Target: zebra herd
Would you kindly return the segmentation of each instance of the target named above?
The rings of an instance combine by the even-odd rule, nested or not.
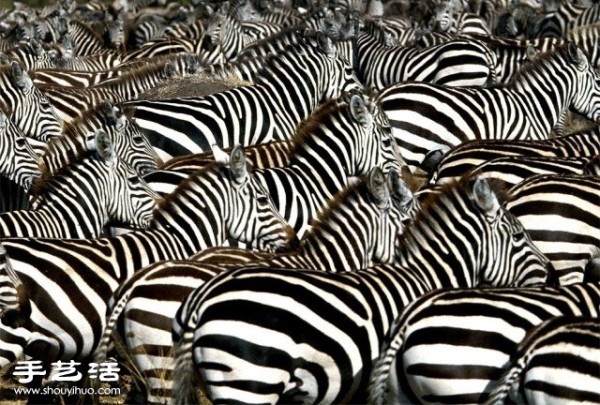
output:
[[[201,403],[200,393],[214,403],[560,403],[600,403],[600,56],[600,9],[595,2],[472,0],[191,1],[187,6],[165,0],[120,0],[109,3],[60,0],[41,9],[16,2],[12,10],[0,10],[0,365],[8,377],[19,362],[40,361],[49,373],[32,377],[29,388],[50,387],[56,362],[105,363],[112,356],[134,377],[146,403]],[[82,399],[31,394],[30,403]],[[574,130],[574,118],[589,122]],[[97,384],[82,378],[76,386]]]

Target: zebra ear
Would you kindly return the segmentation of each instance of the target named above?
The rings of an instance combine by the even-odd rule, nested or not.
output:
[[[350,101],[350,110],[352,117],[362,125],[362,126],[367,127],[371,125],[372,121],[372,117],[366,105],[362,96],[356,94],[351,96]]]
[[[587,60],[585,56],[581,50],[576,46],[574,42],[569,41],[567,47],[568,55],[571,63],[573,63],[578,70],[582,71],[586,68]]]
[[[1,52],[0,53],[0,66],[10,65],[10,60],[7,55]]]
[[[471,199],[486,216],[494,217],[500,209],[500,204],[496,195],[485,178],[478,178],[473,182]]]
[[[240,144],[236,144],[231,151],[230,156],[230,169],[234,178],[236,182],[240,183],[245,180],[248,174],[245,152],[243,148]]]
[[[388,174],[388,180],[390,191],[391,196],[397,201],[402,209],[403,209],[412,201],[414,197],[412,192],[409,188],[396,170],[391,170]]]
[[[526,49],[526,56],[528,61],[531,61],[537,56],[538,52],[531,44],[529,44]]]
[[[112,141],[106,132],[99,130],[95,136],[95,142],[96,150],[99,156],[108,164],[113,163],[116,158],[116,155]]]
[[[192,75],[195,74],[199,72],[201,68],[200,64],[200,60],[197,54],[192,53],[188,53],[185,57],[186,71],[187,73]]]
[[[211,148],[212,148],[213,155],[216,163],[220,165],[226,166],[229,165],[230,161],[230,156],[221,149],[217,144],[213,144]]]
[[[33,84],[26,72],[24,72],[20,64],[15,61],[11,61],[11,74],[14,81],[17,86],[23,90],[28,90],[32,88]]]
[[[36,56],[40,57],[44,54],[44,50],[41,44],[36,40],[32,38],[31,40],[30,38],[29,44],[32,50]]]
[[[323,32],[319,31],[316,34],[316,38],[318,47],[326,54],[332,56],[333,54],[334,56],[336,51],[330,38],[326,36]]]
[[[378,167],[374,167],[369,171],[368,182],[368,188],[371,194],[374,198],[378,206],[387,205],[390,197],[390,191],[387,184],[385,176],[382,170]]]

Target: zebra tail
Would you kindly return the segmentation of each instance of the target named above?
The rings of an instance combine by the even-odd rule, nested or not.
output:
[[[127,293],[122,296],[113,308],[108,319],[102,336],[100,342],[93,355],[94,362],[101,363],[106,360],[110,344],[112,343],[112,336],[115,326],[129,299],[132,288]]]
[[[182,335],[180,341],[175,343],[175,358],[172,393],[173,393],[173,403],[178,405],[199,404],[200,400],[197,391],[195,381],[195,373],[193,359],[193,330],[188,329]]]
[[[501,405],[505,404],[511,392],[517,392],[521,381],[521,377],[525,369],[526,361],[520,359],[506,370],[503,374],[494,384],[484,405]]]
[[[368,389],[368,403],[372,405],[384,405],[389,403],[389,398],[388,396],[390,387],[393,381],[390,381],[392,368],[398,352],[403,345],[405,334],[405,328],[403,327],[400,329],[392,327],[387,335],[394,337],[386,346],[385,342],[379,357],[374,363],[373,369],[371,373]],[[398,385],[398,393],[401,388]],[[399,385],[399,381],[395,382]]]

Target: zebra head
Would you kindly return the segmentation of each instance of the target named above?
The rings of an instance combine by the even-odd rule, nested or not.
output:
[[[132,116],[124,113],[121,107],[112,105],[109,101],[105,101],[102,106],[105,116],[106,131],[110,136],[113,141],[116,153],[135,170],[142,175],[155,171],[162,161],[143,133],[141,129]]]
[[[570,65],[574,67],[574,71],[576,76],[576,84],[572,90],[573,94],[571,102],[571,106],[575,111],[600,124],[600,77],[596,71],[589,62],[585,55],[573,42],[569,42],[567,46],[568,61]]]
[[[466,177],[433,192],[425,199],[414,221],[397,240],[396,259],[401,266],[426,275],[434,287],[469,287],[481,285],[502,286],[525,286],[548,282],[554,275],[549,260],[540,252],[516,218],[502,206],[498,197],[484,178]]]
[[[293,230],[280,215],[268,193],[258,180],[249,172],[243,147],[236,145],[228,156],[222,153],[215,147],[215,160],[221,164],[229,165],[229,184],[228,191],[230,203],[230,207],[224,218],[225,227],[229,237],[250,245],[261,250],[272,252],[286,250],[295,246],[297,240]]]
[[[452,26],[454,20],[453,15],[455,3],[451,0],[441,0],[436,6],[434,10],[433,15],[429,23],[429,28],[433,31],[441,32],[445,32],[449,30]]]
[[[481,216],[483,249],[478,252],[479,258],[479,267],[481,271],[473,273],[473,285],[508,286],[528,286],[545,283],[553,279],[552,268],[548,259],[533,243],[529,235],[516,217],[500,204],[498,197],[484,178],[476,178],[472,182],[469,198],[473,207],[477,210]]]
[[[369,258],[372,261],[364,264],[363,268],[370,266],[372,262],[393,264],[394,256],[394,249],[396,238],[403,230],[402,214],[403,205],[400,201],[403,199],[398,195],[404,191],[401,187],[399,179],[395,171],[389,173],[387,180],[382,170],[378,167],[374,167],[369,174],[367,185],[376,214],[376,226],[372,233],[373,251]],[[365,214],[366,210],[362,210],[356,213],[357,217]],[[397,198],[392,201],[392,193]],[[398,187],[392,191],[390,187]]]
[[[391,126],[386,115],[375,102],[367,102],[361,94],[352,94],[348,100],[349,120],[353,125],[349,131],[355,138],[351,153],[355,153],[354,166],[348,169],[353,173],[346,173],[351,176],[367,174],[371,167],[380,166],[385,173],[394,170],[402,173],[406,165],[400,154],[397,144],[393,136]]]
[[[45,141],[53,137],[60,136],[62,129],[62,123],[56,115],[53,107],[43,93],[35,86],[30,78],[27,74],[17,62],[13,61],[10,66],[4,66],[0,67],[0,84],[3,90],[0,93],[0,103],[4,105],[8,116],[14,123],[26,136]]]
[[[157,202],[160,198],[137,173],[124,161],[117,156],[114,146],[109,136],[104,131],[98,131],[95,136],[95,144],[91,149],[95,149],[100,157],[105,163],[104,168],[108,170],[108,174],[105,178],[106,183],[103,187],[106,191],[107,200],[105,204],[108,216],[111,221],[126,225],[135,228],[145,228],[150,225]]]
[[[40,170],[38,164],[39,157],[36,155],[27,139],[5,114],[0,109],[0,149],[1,153],[0,166],[0,172],[8,178],[12,180],[27,190],[31,185],[33,178],[40,175]]]
[[[31,308],[25,287],[17,274],[13,269],[6,250],[2,244],[0,244],[0,319],[3,325],[13,328],[17,328],[25,324],[31,314]],[[0,362],[3,366],[4,362]]]
[[[331,39],[318,30],[317,32],[306,32],[304,35],[305,39],[314,47],[316,52],[321,56],[325,64],[323,73],[319,76],[321,81],[320,86],[323,91],[323,96],[321,102],[333,98],[339,98],[343,93],[361,89],[362,87],[355,74],[352,66],[349,61],[342,58],[338,53]]]

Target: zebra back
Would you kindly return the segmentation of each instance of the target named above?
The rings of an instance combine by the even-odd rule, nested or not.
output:
[[[423,401],[428,398],[457,403],[481,403],[485,400],[493,382],[501,376],[511,357],[515,355],[519,344],[529,331],[546,320],[562,315],[599,318],[600,288],[599,284],[585,283],[554,288],[544,287],[517,289],[459,289],[434,291],[420,298],[407,307],[395,321],[388,334],[371,376],[370,391],[370,403],[378,404],[402,401]],[[483,357],[483,351],[490,354]]]
[[[59,69],[38,69],[28,72],[35,85],[50,85],[60,87],[69,87],[84,88],[93,86],[105,81],[112,79],[121,75],[121,71],[117,69],[107,70],[94,72]]]
[[[253,168],[256,169],[276,167],[283,167],[289,164],[290,141],[278,141],[276,142],[269,142],[264,144],[249,146],[245,148],[246,157]],[[164,163],[159,169],[164,170],[178,171],[190,174],[214,162],[214,156],[213,152],[205,152],[198,154],[192,154],[175,157]],[[231,148],[224,148],[224,152],[228,152]]]
[[[597,366],[600,362],[600,350],[597,343],[600,339],[600,320],[595,318],[560,316],[545,321],[528,332],[511,358],[510,364],[502,375],[494,384],[486,401],[487,405],[505,404],[509,395],[512,400],[525,399],[530,403],[542,401],[549,403],[565,398],[575,402],[595,402],[598,398],[598,393],[591,389],[581,386],[579,379],[598,380]]]
[[[227,271],[215,277],[189,295],[180,307],[173,324],[173,334],[176,345],[175,383],[173,389],[176,403],[184,403],[190,392],[193,362],[200,352],[204,362],[198,365],[202,373],[210,373],[213,367],[231,367],[229,354],[248,364],[260,364],[264,367],[280,367],[276,356],[289,356],[288,336],[294,336],[294,342],[312,348],[285,366],[285,375],[294,375],[296,367],[305,369],[307,363],[313,364],[307,377],[301,376],[291,387],[271,381],[268,390],[256,390],[265,382],[255,373],[249,376],[247,367],[231,368],[232,372],[226,380],[206,379],[213,402],[219,400],[231,384],[239,387],[235,399],[242,400],[259,395],[273,402],[286,402],[295,397],[295,386],[304,385],[305,378],[313,382],[309,391],[302,394],[305,401],[339,402],[360,401],[372,360],[378,355],[381,341],[402,306],[425,292],[446,285],[475,285],[479,283],[502,285],[545,281],[547,259],[541,256],[512,217],[498,203],[495,194],[481,180],[455,185],[427,203],[399,240],[396,266],[380,266],[364,271],[330,274],[306,270],[277,269],[270,267]],[[508,248],[490,244],[487,237],[465,231],[472,226],[487,226],[487,216],[495,216],[503,224],[491,230]],[[471,218],[480,225],[465,225],[448,227],[449,218],[465,220]],[[476,263],[480,248],[484,252],[498,250],[485,262]],[[222,337],[227,336],[245,349],[234,353]],[[245,323],[244,328],[227,329],[230,318]],[[453,262],[451,256],[457,252],[473,252],[471,258],[464,257]],[[424,241],[428,234],[439,239],[438,244],[426,247]],[[259,350],[261,339],[267,336],[273,343]],[[421,250],[413,263],[406,252]],[[471,239],[472,247],[459,247],[467,238]],[[264,332],[260,337],[254,333],[255,328]],[[450,206],[453,214],[444,213]],[[235,315],[230,311],[234,306],[237,310]],[[441,242],[453,244],[442,247]],[[216,351],[204,350],[211,346]],[[441,257],[440,252],[449,252]],[[499,263],[502,269],[494,268]]]
[[[561,284],[567,284],[583,281],[588,264],[600,256],[599,244],[600,238],[600,216],[598,208],[600,200],[600,180],[597,176],[577,175],[538,175],[518,184],[508,191],[509,196],[506,203],[507,209],[518,217],[530,234],[534,242],[552,262],[557,277]]]
[[[499,187],[507,189],[533,176],[547,174],[572,174],[576,175],[589,174],[595,170],[594,167],[597,166],[597,158],[593,157],[541,157],[519,156],[509,156],[507,157],[497,158],[475,167],[463,175],[476,175],[488,179],[497,183]],[[457,178],[439,177],[438,175],[436,184],[444,184]]]
[[[454,178],[459,177],[473,168],[497,158],[512,156],[551,157],[569,157],[592,156],[600,154],[600,126],[595,126],[587,130],[544,140],[517,141],[493,140],[478,140],[465,142],[456,146],[443,155],[440,160],[435,163],[435,169],[431,171],[430,184],[436,183],[438,178]]]

